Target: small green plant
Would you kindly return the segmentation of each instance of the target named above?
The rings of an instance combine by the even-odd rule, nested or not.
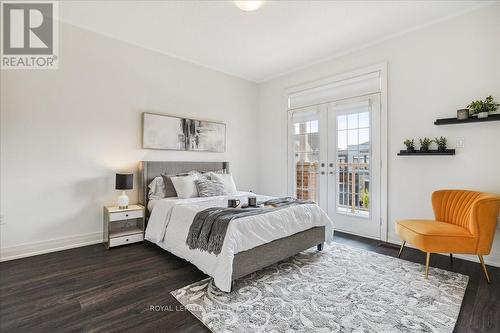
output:
[[[366,188],[362,191],[361,196],[361,204],[363,208],[369,208],[369,200],[370,200],[369,196],[369,192],[367,188]]]
[[[406,144],[407,150],[408,151],[414,151],[415,149],[415,143],[414,139],[406,139],[404,142],[405,146]]]
[[[438,150],[441,151],[445,151],[447,147],[447,139],[445,137],[441,136],[439,138],[435,138],[434,142],[438,145]]]
[[[429,146],[431,145],[433,141],[430,139],[426,137],[419,139],[420,145],[420,150],[423,151],[427,151],[429,150]]]
[[[496,111],[500,105],[500,104],[496,103],[491,95],[487,97],[484,101],[480,100],[473,101],[467,106],[470,110],[470,114],[472,115],[480,113],[485,112],[491,113]]]

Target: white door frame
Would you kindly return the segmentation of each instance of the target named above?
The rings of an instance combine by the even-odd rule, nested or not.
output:
[[[290,167],[289,157],[293,148],[290,141],[291,133],[290,123],[289,104],[288,97],[292,94],[309,89],[326,85],[335,82],[379,71],[381,80],[380,99],[380,108],[381,112],[380,121],[380,131],[381,135],[380,140],[380,183],[380,235],[379,239],[386,242],[388,238],[388,170],[388,130],[387,73],[387,62],[381,63],[340,74],[301,84],[285,89],[284,104],[287,123],[287,129],[285,141],[287,144],[286,154],[287,184],[288,194],[293,195],[293,189],[290,185],[290,178],[292,174]]]

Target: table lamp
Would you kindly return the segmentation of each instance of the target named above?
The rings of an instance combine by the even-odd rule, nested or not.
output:
[[[133,174],[131,173],[117,173],[116,176],[115,186],[116,190],[121,190],[123,191],[121,195],[118,199],[118,205],[120,209],[127,209],[128,207],[129,199],[125,191],[133,189]]]

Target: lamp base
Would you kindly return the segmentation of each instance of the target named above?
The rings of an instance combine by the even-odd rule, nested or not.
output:
[[[126,209],[128,208],[129,200],[128,196],[126,195],[125,191],[123,191],[121,196],[119,196],[118,201],[118,205],[119,209]]]

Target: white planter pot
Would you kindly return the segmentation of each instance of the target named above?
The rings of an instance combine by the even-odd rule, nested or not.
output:
[[[477,118],[487,118],[488,116],[488,112],[481,112],[477,114]]]

